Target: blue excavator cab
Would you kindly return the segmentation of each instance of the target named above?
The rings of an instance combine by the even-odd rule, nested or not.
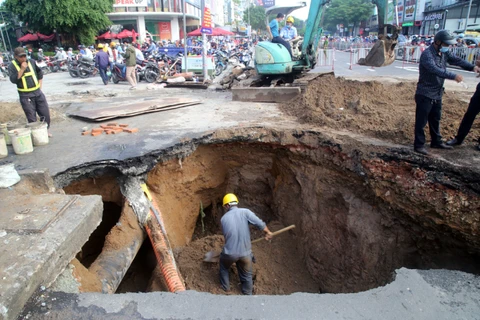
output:
[[[255,48],[255,68],[258,74],[263,76],[276,75],[281,75],[297,73],[313,68],[316,62],[318,42],[321,36],[322,30],[319,26],[324,4],[326,4],[328,0],[312,0],[310,6],[309,14],[307,22],[306,30],[303,41],[301,55],[298,60],[292,60],[288,50],[281,44],[273,43],[269,41],[259,42]],[[283,13],[286,17],[293,11],[306,6],[306,2],[297,2],[287,6],[275,6],[271,7],[266,10],[267,20],[269,15],[275,16],[279,13]],[[266,21],[268,26],[269,21]]]

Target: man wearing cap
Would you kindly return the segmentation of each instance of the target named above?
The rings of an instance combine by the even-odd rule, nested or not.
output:
[[[425,147],[425,136],[424,129],[428,121],[431,140],[430,147],[441,149],[452,149],[452,146],[445,144],[440,133],[440,124],[442,105],[442,98],[444,90],[444,83],[445,79],[454,80],[459,83],[463,81],[463,76],[447,70],[447,64],[458,66],[466,70],[479,72],[480,68],[475,66],[464,60],[454,56],[449,51],[449,46],[456,43],[453,35],[448,30],[441,30],[435,35],[433,43],[422,54],[420,58],[419,69],[419,78],[415,98],[416,103],[415,130],[414,151],[424,155],[428,155],[428,151]]]
[[[14,60],[9,65],[9,76],[12,83],[17,85],[20,102],[29,123],[37,121],[37,113],[39,116],[41,121],[45,121],[50,129],[50,116],[49,107],[45,96],[41,90],[43,74],[40,68],[36,65],[35,61],[27,58],[27,54],[23,48],[17,47],[14,51]]]

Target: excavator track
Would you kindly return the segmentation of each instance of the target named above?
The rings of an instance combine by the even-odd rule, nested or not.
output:
[[[309,83],[316,78],[329,74],[333,74],[333,72],[325,72],[323,73],[305,73],[299,74],[297,78],[291,83],[285,83],[279,78],[271,80],[263,83],[258,79],[251,82],[251,86],[247,87],[232,87],[232,101],[257,102],[268,102],[273,103],[284,102],[295,98],[304,93]]]

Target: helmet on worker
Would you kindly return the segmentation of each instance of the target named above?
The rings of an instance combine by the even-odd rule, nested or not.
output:
[[[112,41],[110,44],[110,47],[113,48],[116,46],[116,43]]]
[[[103,49],[104,45],[101,43],[99,43],[97,47],[99,49]]]
[[[227,193],[223,198],[223,206],[230,205],[230,206],[234,205],[238,205],[238,200],[234,193]]]
[[[293,25],[294,21],[294,18],[291,16],[289,16],[286,21],[288,23],[292,23]]]
[[[446,30],[441,30],[437,32],[434,37],[434,43],[437,45],[445,44],[448,45],[452,45],[456,44],[455,38],[453,34],[450,31]]]

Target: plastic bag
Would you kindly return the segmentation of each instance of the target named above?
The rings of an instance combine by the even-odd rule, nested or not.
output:
[[[13,162],[12,164],[8,164],[0,166],[0,188],[7,188],[14,185],[20,181],[21,179],[16,170],[15,169]]]

